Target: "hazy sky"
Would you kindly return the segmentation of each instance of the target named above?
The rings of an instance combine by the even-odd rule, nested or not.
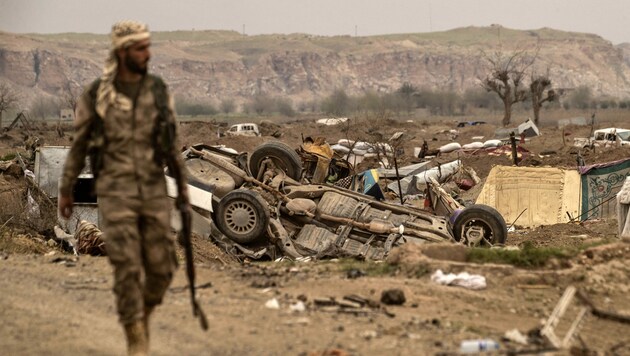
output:
[[[151,30],[160,31],[202,29],[232,30],[251,35],[277,33],[305,33],[319,35],[355,35],[364,36],[382,34],[441,31],[459,27],[497,24],[516,29],[535,29],[546,27],[562,30],[597,34],[614,43],[630,42],[630,1],[626,0],[106,0],[0,0],[0,30],[19,33],[44,33],[77,32],[107,33],[115,21],[123,19],[136,19],[148,23]]]

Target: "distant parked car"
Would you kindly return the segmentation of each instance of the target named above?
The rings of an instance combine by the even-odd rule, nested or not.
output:
[[[253,123],[245,123],[241,124],[236,124],[231,126],[229,130],[224,133],[228,136],[261,136],[259,129],[257,124]]]
[[[585,147],[613,146],[618,144],[622,146],[630,146],[630,129],[614,128],[605,128],[603,129],[595,130],[592,137],[588,138],[574,138],[574,146],[586,148]]]

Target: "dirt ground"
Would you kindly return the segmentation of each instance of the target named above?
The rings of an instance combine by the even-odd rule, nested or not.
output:
[[[387,261],[379,263],[344,260],[292,263],[235,261],[204,237],[195,237],[198,295],[211,327],[204,333],[192,315],[184,268],[179,269],[162,305],[151,322],[151,350],[153,355],[415,355],[456,353],[462,340],[487,338],[500,342],[502,352],[537,349],[534,336],[527,346],[502,339],[506,332],[514,329],[532,336],[550,314],[567,286],[577,286],[601,309],[630,316],[630,243],[617,240],[617,220],[603,220],[576,224],[560,224],[529,229],[518,229],[508,235],[507,245],[576,249],[575,256],[561,262],[552,259],[539,268],[518,268],[511,265],[467,263],[459,245],[409,245],[393,251]],[[111,268],[106,257],[72,256],[48,241],[51,232],[28,224],[14,225],[6,203],[0,210],[0,314],[0,353],[10,355],[124,355],[124,336],[115,315]],[[262,142],[278,138],[296,148],[305,136],[324,136],[331,144],[341,138],[386,140],[397,130],[407,133],[401,165],[415,161],[410,152],[426,138],[432,149],[452,141],[446,131],[455,128],[452,122],[410,122],[378,120],[339,127],[320,126],[309,122],[263,123],[263,137],[233,139],[217,136],[218,125],[198,122],[182,123],[180,130],[184,143],[224,144],[239,151],[250,150]],[[553,354],[595,354],[630,355],[630,324],[588,315],[581,325],[573,352],[567,350]],[[532,153],[521,161],[522,165],[575,167],[576,151],[571,147],[572,137],[588,136],[590,127],[569,127],[563,131],[550,127],[541,129],[543,134],[521,145]],[[436,284],[430,276],[438,270],[448,273],[466,272],[486,277],[487,288],[480,290]],[[508,156],[453,154],[437,157],[444,162],[459,157],[483,179],[494,164],[512,165]],[[26,155],[23,133],[12,131],[0,138],[0,158],[18,152]],[[627,149],[599,149],[581,152],[587,164],[629,157]],[[477,135],[490,139],[496,126],[487,125],[460,129],[457,141],[464,144]],[[68,145],[70,136],[59,137],[53,129],[34,132],[45,145]],[[381,300],[383,291],[401,289],[406,299],[402,305],[385,305]],[[582,302],[575,298],[558,328],[557,334],[565,333]],[[16,177],[0,173],[0,192],[4,198],[16,190]],[[339,307],[348,301],[343,297],[367,302],[364,306]],[[266,307],[274,299],[279,303],[277,308]],[[183,252],[178,251],[183,268]]]

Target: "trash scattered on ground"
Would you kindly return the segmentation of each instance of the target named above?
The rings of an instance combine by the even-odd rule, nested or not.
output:
[[[278,300],[276,298],[272,298],[265,303],[265,307],[269,309],[280,309],[280,305]]]
[[[513,330],[506,331],[503,337],[506,340],[524,345],[528,345],[528,341],[527,336],[523,335],[518,329],[511,329]]]
[[[478,290],[486,288],[486,280],[484,276],[478,275],[470,274],[466,272],[462,272],[458,274],[451,273],[447,274],[443,274],[442,270],[438,269],[430,277],[433,282],[444,285],[460,286],[469,289]]]
[[[191,154],[187,158],[190,166],[206,164],[196,172],[212,172],[196,181],[213,180],[220,194],[213,194],[209,208],[202,212],[197,224],[210,231],[198,241],[214,246],[217,241],[225,242],[218,251],[234,258],[234,269],[238,271],[251,267],[250,261],[257,259],[261,260],[292,261],[285,264],[272,264],[288,278],[263,276],[245,280],[255,288],[251,293],[257,297],[254,303],[277,305],[278,328],[287,325],[298,327],[332,320],[329,330],[352,337],[373,340],[362,344],[390,343],[399,345],[420,343],[429,349],[458,347],[460,339],[480,337],[499,337],[497,333],[489,334],[486,328],[475,336],[475,318],[481,311],[475,301],[483,301],[482,305],[496,305],[509,299],[504,288],[514,288],[515,292],[523,295],[525,305],[500,305],[508,319],[523,313],[530,313],[529,320],[533,325],[552,308],[557,285],[565,285],[567,280],[538,277],[540,270],[519,270],[511,276],[512,267],[501,270],[501,281],[492,282],[493,293],[475,293],[474,297],[468,292],[442,291],[461,295],[460,303],[471,303],[462,314],[473,322],[464,322],[461,328],[450,320],[450,314],[440,316],[444,334],[433,335],[434,328],[440,328],[440,319],[428,320],[402,332],[397,332],[400,325],[380,327],[384,319],[380,315],[394,315],[384,307],[390,302],[378,298],[380,287],[375,282],[382,278],[421,278],[438,266],[445,270],[461,271],[467,261],[454,256],[446,246],[471,251],[467,247],[472,240],[484,245],[488,224],[479,223],[479,219],[488,219],[485,213],[468,220],[472,226],[460,221],[458,226],[466,226],[466,230],[457,232],[453,228],[455,220],[462,217],[461,208],[469,209],[484,184],[488,184],[486,167],[490,168],[493,164],[504,165],[511,152],[504,140],[495,140],[481,127],[465,127],[458,133],[462,148],[451,152],[437,152],[441,146],[460,143],[446,141],[456,134],[446,129],[439,141],[431,141],[432,130],[426,130],[426,138],[439,155],[418,163],[417,154],[408,153],[404,164],[396,169],[379,168],[376,175],[372,168],[380,166],[374,152],[364,152],[362,165],[348,165],[347,159],[350,148],[337,143],[331,147],[332,155],[327,150],[325,140],[303,141],[283,152],[281,143],[261,145],[265,149],[254,157],[259,167],[254,176],[246,141],[253,147],[265,141],[257,137],[222,142],[244,150],[238,151],[217,144],[215,155],[246,173],[244,178],[240,178],[239,171],[221,168]],[[96,283],[83,279],[74,281],[85,265],[102,259],[83,258],[80,269],[63,270],[49,264],[59,256],[68,257],[67,244],[81,234],[77,231],[55,235],[51,234],[57,214],[52,214],[53,219],[44,224],[46,214],[55,208],[46,190],[34,184],[41,172],[17,163],[21,158],[16,157],[14,162],[0,161],[0,199],[4,207],[15,201],[18,209],[4,210],[0,218],[0,233],[16,240],[18,235],[41,248],[46,257],[29,259],[28,264],[44,261],[56,275],[68,275],[68,281],[62,285],[67,289],[94,289],[109,293],[108,278]],[[600,166],[603,170],[615,168],[614,174],[594,174],[580,177],[599,183],[588,185],[588,213],[586,222],[578,221],[584,209],[569,210],[565,204],[557,212],[572,223],[555,223],[550,227],[527,228],[523,224],[528,213],[549,217],[547,206],[527,209],[520,219],[507,219],[511,226],[507,249],[517,249],[531,242],[534,247],[573,247],[594,243],[605,243],[614,237],[621,236],[630,216],[614,206],[617,189],[626,175],[619,163],[611,166]],[[328,277],[318,269],[325,264],[312,263],[306,264],[294,263],[349,256],[361,260],[379,259],[384,256],[383,252],[414,246],[416,242],[426,248],[431,238],[407,238],[426,216],[437,221],[447,221],[446,225],[433,225],[446,229],[446,244],[430,244],[435,248],[444,249],[449,258],[436,259],[427,254],[421,263],[409,264],[417,267],[412,273],[398,268],[396,274],[388,273],[387,277],[374,275],[368,263],[335,275],[335,283],[344,284],[343,288],[357,284],[373,289],[361,289],[369,298],[347,296],[343,298],[305,298],[306,294],[313,293],[313,289],[304,289],[301,296],[290,296],[295,285],[287,283],[294,278],[300,279],[309,271],[317,270],[317,280]],[[599,252],[589,249],[567,262],[571,269],[564,269],[565,263],[561,262],[562,271],[551,271],[559,264],[553,261],[544,267],[549,269],[542,272],[546,275],[568,274],[585,291],[592,292],[594,300],[602,303],[603,308],[584,302],[579,289],[562,318],[566,324],[553,330],[562,342],[564,335],[581,306],[588,308],[587,315],[603,318],[617,329],[621,323],[628,323],[627,307],[622,296],[628,287],[621,275],[627,272],[623,263],[627,254],[622,246],[610,252]],[[212,220],[220,203],[226,195],[238,190],[252,192],[268,213],[269,222],[254,241],[241,243],[227,237],[217,228]],[[529,144],[540,138],[534,137],[521,148],[531,149],[532,154],[526,164],[532,166],[562,166],[555,163],[563,161],[565,169],[574,170],[575,157],[583,157],[588,161],[588,153],[593,155],[589,163],[601,162],[597,158],[612,152],[617,156],[620,151],[609,151],[608,147],[584,150],[577,148],[563,148],[562,143],[538,151]],[[535,337],[534,330],[524,333],[512,328],[502,338],[501,350],[525,353],[524,345],[536,352],[555,349],[546,338]],[[390,307],[392,311],[424,315],[429,299],[436,296],[428,294],[443,288],[434,286],[417,287],[416,280],[412,281],[405,280],[406,307]],[[601,341],[605,333],[585,326],[582,330],[578,327],[574,337],[575,341],[559,352],[569,352],[586,346],[578,344],[581,337],[588,343],[595,339],[599,353],[621,354],[629,345],[623,341],[606,344]],[[307,186],[311,189],[328,189],[330,185],[348,181],[353,190],[350,196],[344,188],[324,193],[337,198],[327,202],[340,210],[342,205],[353,212],[344,211],[332,217],[349,219],[339,222],[324,219],[320,214],[324,209],[322,196],[311,197],[313,190],[293,188]],[[439,174],[436,187],[444,191],[438,194],[423,191],[433,186],[403,181],[409,176],[426,175],[431,168]],[[261,210],[249,210],[257,204],[247,200],[248,204],[242,209],[231,210],[233,226],[249,228],[250,217],[243,219],[241,213],[253,213],[255,218],[266,215],[255,215]],[[429,193],[438,201],[451,199],[461,206],[454,205],[453,214],[435,209]],[[340,321],[357,319],[335,314],[350,314],[374,325],[356,328]],[[365,348],[337,339],[338,344],[351,350],[351,354],[364,354]],[[476,270],[489,272],[484,276],[495,279],[494,266],[473,265]],[[78,260],[60,258],[53,263],[70,267],[78,265]],[[42,225],[42,229],[25,226],[23,231],[13,233],[10,229],[25,223]],[[282,245],[287,241],[292,242],[297,258],[285,252]],[[527,179],[523,175],[514,174],[507,183],[515,185]],[[292,167],[291,158],[274,156],[278,151],[298,159],[300,163]],[[412,205],[428,214],[413,215],[405,210]],[[507,324],[502,321],[489,323],[495,331],[498,324],[523,327],[522,323]],[[383,158],[393,157],[392,152],[383,144]],[[564,185],[564,189],[573,189],[574,184],[563,180],[556,185]],[[2,266],[15,265],[21,260],[13,257]],[[382,201],[376,201],[371,193],[381,190]],[[0,259],[5,260],[14,252],[0,251]],[[454,160],[460,160],[455,170],[447,169]],[[170,292],[181,293],[184,287],[172,287]],[[525,157],[528,153],[519,147],[519,157]],[[364,277],[369,273],[370,277],[356,282],[349,279]],[[462,137],[471,137],[474,129],[475,135],[471,141],[464,141]],[[497,209],[500,215],[509,216],[507,212]],[[359,149],[365,141],[356,139]],[[512,208],[517,216],[523,209]],[[572,135],[563,132],[566,142]],[[301,175],[293,176],[297,171],[296,167],[300,168]],[[592,317],[584,320],[581,325],[592,321]],[[401,339],[388,340],[393,334]],[[523,196],[518,196],[518,203],[524,202]],[[467,328],[465,337],[461,336],[463,328]],[[382,163],[391,163],[392,159],[384,159]],[[93,247],[102,247],[101,243],[94,243]],[[329,313],[332,315],[313,315],[316,313]],[[400,349],[397,345],[392,352],[397,353]],[[630,205],[630,198],[621,202]],[[602,211],[609,215],[597,217]],[[619,217],[608,223],[605,219]],[[470,162],[474,163],[475,170],[471,170]],[[557,203],[548,199],[545,204]],[[318,126],[323,132],[329,128]],[[537,184],[543,180],[534,177]],[[572,161],[565,157],[573,154]],[[424,136],[415,142],[422,143]],[[302,156],[298,150],[305,148]],[[379,223],[369,225],[374,219]],[[575,127],[566,129],[577,132]],[[57,181],[51,179],[51,187]],[[424,295],[424,287],[430,288]],[[259,182],[248,181],[251,177]],[[609,194],[602,198],[599,193]],[[503,201],[515,202],[514,198]],[[353,198],[345,200],[338,196]],[[593,187],[602,187],[599,192]],[[402,323],[406,318],[397,318]],[[384,139],[374,140],[385,143]]]
[[[302,301],[299,301],[289,306],[289,310],[293,312],[303,312],[306,310],[306,306],[305,305]]]
[[[460,348],[460,352],[464,354],[472,353],[489,352],[496,351],[500,349],[499,343],[491,339],[478,339],[474,340],[465,340],[461,342]]]
[[[75,267],[77,262],[78,262],[78,258],[74,257],[69,257],[61,256],[55,258],[50,261],[52,263],[63,265],[67,267]]]
[[[375,313],[382,313],[389,317],[395,317],[395,315],[378,302],[374,300],[353,294],[354,295],[347,295],[338,300],[333,297],[319,297],[313,298],[313,306],[318,310],[326,312],[331,312],[349,314],[360,316],[366,316]]]

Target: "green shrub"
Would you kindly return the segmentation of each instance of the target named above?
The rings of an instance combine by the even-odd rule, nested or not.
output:
[[[487,263],[510,264],[518,267],[533,268],[543,267],[550,258],[565,259],[573,257],[577,251],[569,251],[564,249],[547,247],[536,247],[529,241],[524,243],[521,249],[517,250],[478,248],[472,248],[468,255],[468,261],[475,263]]]

